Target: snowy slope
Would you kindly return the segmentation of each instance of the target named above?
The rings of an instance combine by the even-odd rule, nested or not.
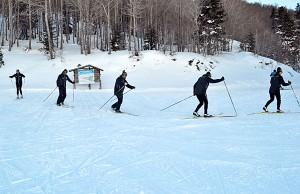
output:
[[[296,93],[300,98],[300,76],[290,68],[269,59],[242,52],[225,53],[215,57],[206,57],[193,53],[178,53],[173,56],[154,51],[144,51],[139,58],[130,57],[130,53],[125,51],[108,54],[104,52],[95,51],[89,56],[80,55],[78,45],[66,44],[64,53],[56,52],[57,58],[51,61],[37,50],[40,45],[35,44],[33,50],[27,53],[22,48],[13,48],[13,52],[8,52],[6,48],[2,48],[6,65],[0,69],[0,110],[0,193],[142,193],[204,193],[265,193],[275,194],[290,193],[298,193],[300,189],[300,149],[299,114],[261,114],[249,115],[249,113],[260,112],[262,107],[268,99],[269,73],[278,66],[283,68],[285,81],[291,80]],[[205,73],[205,69],[211,70],[213,79],[224,76],[239,117],[227,118],[192,119],[191,115],[197,104],[195,96],[164,111],[159,110],[192,95],[192,87],[198,77]],[[63,108],[55,106],[58,90],[44,102],[43,101],[56,86],[55,82],[58,75],[64,68],[71,69],[78,65],[92,64],[103,69],[102,76],[103,90],[74,90],[74,100],[72,86],[68,86],[66,103],[75,108]],[[137,88],[125,95],[121,110],[140,115],[115,114],[110,109],[111,101],[99,111],[100,107],[112,96],[114,81],[124,69],[128,72],[128,82]],[[234,110],[227,92],[224,83],[211,84],[208,90],[209,110],[210,114],[235,115]],[[14,73],[17,68],[26,75],[24,87],[24,100],[15,100],[15,86],[8,77]],[[291,112],[300,112],[295,96],[291,90],[282,90],[282,109]],[[274,101],[268,108],[274,111],[276,106]],[[195,66],[198,59],[201,71]],[[192,67],[187,63],[193,58]],[[203,114],[203,108],[198,112]]]

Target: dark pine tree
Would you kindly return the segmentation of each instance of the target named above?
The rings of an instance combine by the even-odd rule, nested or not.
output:
[[[150,26],[147,30],[145,34],[144,45],[144,49],[147,50],[155,50],[157,49],[158,39],[157,33],[154,27],[152,26]]]
[[[49,44],[49,34],[47,32],[45,17],[45,15],[43,15],[43,38],[41,42],[43,43],[44,47],[43,47],[47,53],[50,51]],[[48,21],[49,23],[50,33],[52,48],[54,48],[54,37],[53,26],[52,19],[49,19]]]
[[[197,19],[198,30],[199,44],[203,49],[205,54],[212,55],[222,50],[223,46],[222,36],[225,34],[225,29],[222,25],[224,21],[225,13],[225,11],[222,4],[220,0],[209,0],[201,9]],[[220,50],[220,46],[221,44],[221,48]]]
[[[121,25],[119,25],[117,24],[112,32],[111,47],[113,51],[124,50],[125,48],[124,38],[124,34],[121,30]]]
[[[3,64],[4,65],[3,55],[4,55],[0,47],[0,68]]]

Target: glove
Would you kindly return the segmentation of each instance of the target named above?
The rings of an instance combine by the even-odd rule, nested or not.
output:
[[[225,79],[223,75],[221,79],[223,82]]]
[[[288,81],[288,83],[290,86],[292,82],[290,81]]]
[[[135,86],[131,86],[131,89],[135,89]]]

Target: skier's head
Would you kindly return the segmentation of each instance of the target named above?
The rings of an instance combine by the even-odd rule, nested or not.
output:
[[[277,73],[280,74],[284,73],[283,72],[281,68],[279,66],[277,69]]]
[[[66,75],[68,71],[67,69],[64,69],[62,73]]]
[[[121,75],[124,79],[125,78],[127,77],[127,71],[126,73],[124,69]]]
[[[18,68],[16,71],[16,73],[19,73],[20,72]]]
[[[208,71],[205,75],[208,77],[211,77],[211,73],[209,72]]]

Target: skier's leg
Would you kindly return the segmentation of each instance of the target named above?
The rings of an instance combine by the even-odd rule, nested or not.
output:
[[[62,96],[62,102],[63,104],[66,97],[66,88],[64,86]]]
[[[281,101],[281,97],[280,93],[276,93],[275,95],[277,100],[277,110],[280,110]]]
[[[116,110],[120,110],[121,105],[123,100],[123,95],[119,95],[121,96],[117,96],[118,100],[118,101],[115,108]]]
[[[19,86],[19,90],[22,97],[22,86]]]
[[[19,96],[19,87],[20,86],[16,85],[17,92],[17,96]]]
[[[203,99],[200,94],[196,94],[196,96],[199,101],[199,103],[196,108],[194,112],[198,112],[201,107],[202,107],[203,103]]]
[[[272,103],[274,100],[275,94],[274,93],[270,93],[270,100],[266,103],[265,107],[268,107],[270,103]]]
[[[57,100],[57,104],[60,104],[62,102],[63,88],[64,87],[59,87],[59,95]]]
[[[204,105],[204,114],[207,114],[208,108],[208,101],[206,93],[203,97]]]

